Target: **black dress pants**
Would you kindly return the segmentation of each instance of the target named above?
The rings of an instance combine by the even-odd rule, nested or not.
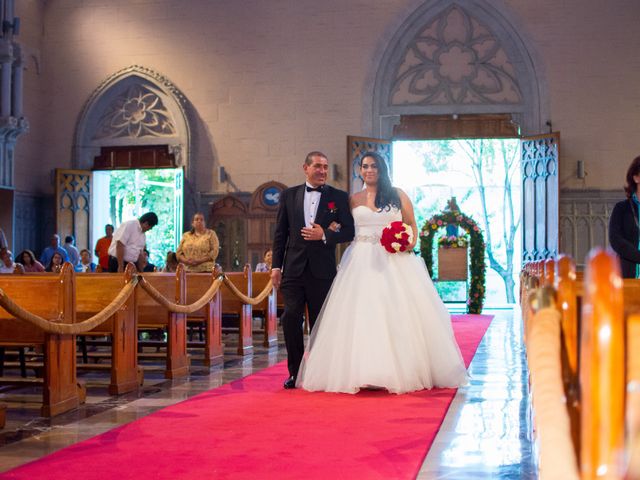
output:
[[[288,358],[288,369],[291,376],[296,377],[304,354],[304,339],[303,332],[305,305],[308,307],[310,331],[314,327],[316,319],[321,309],[332,283],[333,279],[319,279],[312,276],[308,263],[300,277],[293,277],[283,276],[280,291],[284,299],[284,309],[281,319]]]
[[[118,271],[118,262],[116,257],[110,255],[109,258],[109,267],[108,272],[113,273],[117,273]],[[129,262],[124,261],[124,266],[126,269],[126,266]],[[134,263],[137,269],[137,262],[132,262],[130,263]]]

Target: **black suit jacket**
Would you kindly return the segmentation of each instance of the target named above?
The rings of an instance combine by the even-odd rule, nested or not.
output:
[[[616,203],[612,212],[609,223],[609,242],[614,251],[619,255],[621,262],[621,271],[623,278],[635,278],[636,268],[636,264],[640,262],[640,252],[638,249],[639,231],[637,222],[638,216],[637,207],[630,199]]]
[[[339,243],[351,241],[354,236],[354,223],[349,206],[348,193],[325,184],[322,192],[316,215],[315,222],[323,227],[326,241],[307,241],[302,238],[301,229],[305,226],[304,215],[304,200],[305,184],[282,191],[280,198],[273,244],[273,253],[272,268],[282,268],[283,276],[300,276],[308,263],[313,276],[320,279],[329,279],[334,277],[336,273],[335,247]],[[327,228],[334,221],[341,225],[340,232],[335,232]]]

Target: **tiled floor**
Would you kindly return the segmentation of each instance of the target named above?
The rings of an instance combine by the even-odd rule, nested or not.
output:
[[[459,390],[419,474],[418,479],[537,479],[532,440],[527,389],[527,373],[522,345],[519,315],[509,310],[490,311],[495,317],[470,367],[470,385]],[[234,348],[227,349],[224,366],[209,370],[194,363],[191,376],[184,380],[164,380],[160,371],[145,372],[145,386],[140,393],[113,397],[107,395],[105,375],[82,375],[88,386],[87,402],[77,410],[49,420],[38,416],[40,396],[37,390],[13,390],[7,387],[0,388],[0,400],[9,404],[8,420],[6,428],[0,431],[0,472],[33,460],[65,446],[81,441],[207,390],[253,373],[283,360],[287,356],[281,344],[277,351],[258,348],[252,359],[244,359],[234,354]],[[229,338],[228,344],[233,346],[235,338]]]
[[[495,315],[491,325],[484,337],[469,368],[471,380],[468,386],[459,389],[440,430],[427,456],[417,479],[533,479],[537,478],[530,412],[528,389],[528,375],[522,340],[520,315],[509,310],[496,310],[488,313]]]

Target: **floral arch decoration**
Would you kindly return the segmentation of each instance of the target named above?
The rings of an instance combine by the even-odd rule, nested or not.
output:
[[[430,274],[433,278],[433,242],[435,234],[439,229],[452,225],[458,226],[465,230],[469,237],[470,255],[470,280],[469,295],[467,301],[467,313],[476,314],[481,313],[485,297],[485,275],[486,269],[485,260],[485,245],[482,232],[477,223],[470,217],[461,213],[453,198],[444,211],[431,217],[424,225],[421,232],[421,253]]]

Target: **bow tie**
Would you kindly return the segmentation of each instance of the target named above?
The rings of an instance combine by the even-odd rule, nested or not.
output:
[[[322,185],[314,188],[307,185],[306,187],[306,191],[309,192],[322,192],[323,188],[323,186]]]

